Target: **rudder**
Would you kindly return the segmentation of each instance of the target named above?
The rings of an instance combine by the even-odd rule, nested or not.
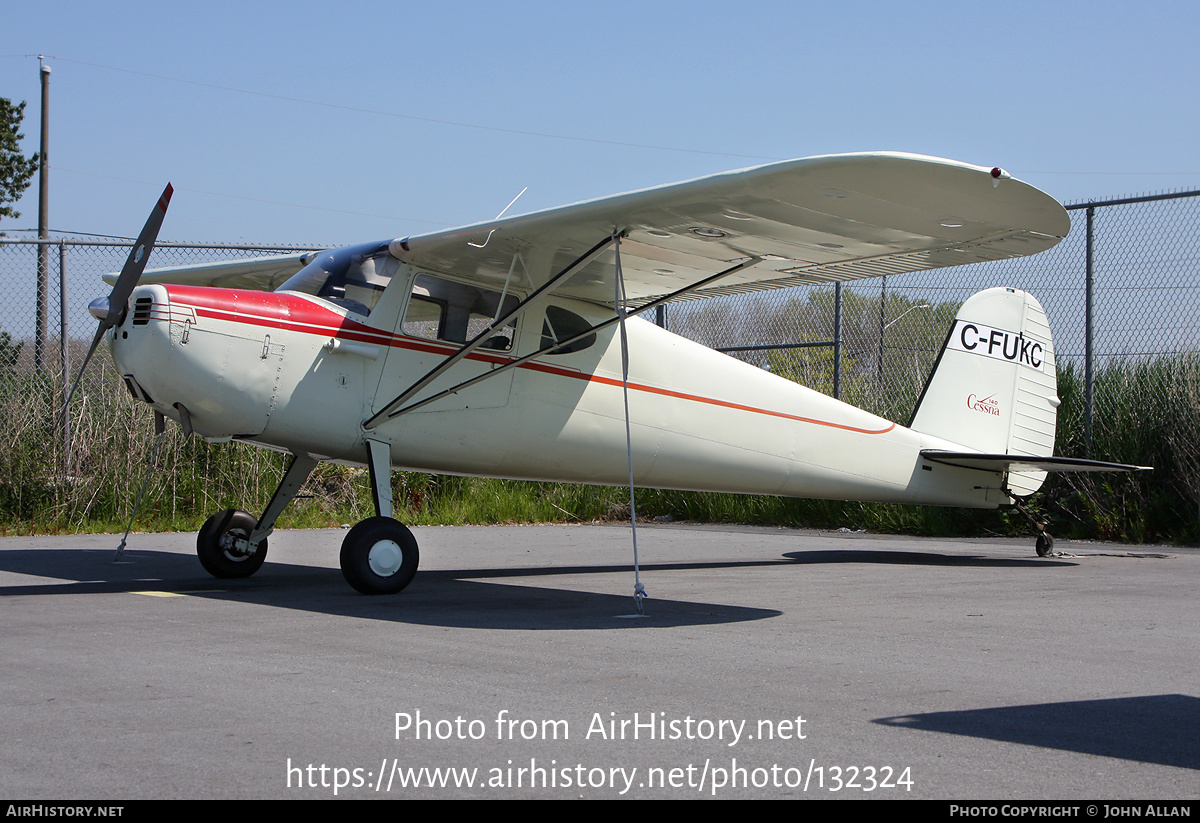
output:
[[[962,305],[916,408],[909,428],[985,453],[1034,456],[1053,455],[1058,399],[1055,358],[1049,325],[1044,310],[1031,294],[1002,286],[976,293]],[[1007,488],[1016,496],[1025,496],[1037,491],[1046,476],[1044,471],[1010,471]]]

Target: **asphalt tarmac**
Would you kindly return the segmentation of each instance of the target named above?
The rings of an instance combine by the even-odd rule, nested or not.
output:
[[[263,570],[247,581],[218,581],[201,571],[191,534],[132,535],[123,563],[113,564],[114,535],[0,538],[0,797],[29,799],[248,798],[674,798],[1197,799],[1200,789],[1200,550],[1058,541],[1064,556],[1038,560],[1031,539],[954,540],[669,523],[637,529],[646,615],[636,616],[628,525],[416,528],[423,570],[400,596],[364,597],[349,589],[338,570],[339,530],[276,532]]]

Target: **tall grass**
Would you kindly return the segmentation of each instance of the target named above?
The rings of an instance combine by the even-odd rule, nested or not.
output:
[[[61,384],[57,377],[0,371],[0,533],[29,533],[124,530],[144,477],[150,480],[134,526],[140,530],[194,530],[215,510],[234,507],[261,513],[285,470],[288,456],[238,443],[212,445],[186,436],[171,422],[162,436],[154,469],[146,472],[156,447],[152,415],[146,405],[132,400],[107,367],[72,408],[72,457],[67,465],[56,420]],[[1090,457],[1156,467],[1154,472],[1135,475],[1053,475],[1031,505],[1058,536],[1200,544],[1200,355],[1181,355],[1150,360],[1113,360],[1100,369],[1096,383],[1096,412]],[[929,535],[1029,534],[1029,523],[1017,513],[639,489],[638,515],[671,519],[882,531]],[[628,517],[628,490],[612,487],[465,478],[396,471],[392,479],[396,517],[411,524],[441,524],[593,521]],[[281,527],[337,526],[373,515],[365,470],[321,464],[279,521]],[[1085,457],[1082,375],[1069,363],[1059,370],[1058,454]],[[909,409],[895,409],[902,422]]]
[[[58,376],[8,372],[0,374],[0,429],[6,438],[0,453],[0,528],[5,532],[63,532],[121,530],[127,525],[144,478],[148,482],[135,527],[142,529],[192,529],[218,508],[235,507],[259,511],[266,505],[286,465],[288,456],[239,444],[210,445],[197,438],[186,438],[172,422],[160,437],[154,433],[152,411],[126,394],[111,372],[90,382],[71,409],[71,450],[68,462],[59,423],[62,384]],[[305,495],[288,513],[297,523],[331,522],[338,517],[331,512],[353,513],[356,494],[352,469],[323,465],[306,486]]]
[[[1200,355],[1193,353],[1147,359],[1113,358],[1097,372],[1094,390],[1094,420],[1090,451],[1087,447],[1083,409],[1085,401],[1082,371],[1069,365],[1059,369],[1059,392],[1063,402],[1059,415],[1058,446],[1060,454],[1148,466],[1155,470],[1132,475],[1090,474],[1053,476],[1043,493],[1048,509],[1082,536],[1138,542],[1171,542],[1193,544],[1200,542]]]

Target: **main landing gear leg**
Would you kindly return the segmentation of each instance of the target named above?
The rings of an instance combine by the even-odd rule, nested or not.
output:
[[[267,537],[273,530],[274,522],[294,497],[319,461],[308,455],[296,454],[261,518],[256,518],[244,511],[229,509],[218,512],[207,520],[198,534],[197,549],[200,562],[209,573],[218,578],[242,578],[251,576],[264,564],[267,548]]]
[[[413,580],[419,563],[419,554],[416,541],[409,529],[392,518],[390,444],[367,439],[368,465],[377,516],[361,521],[347,533],[341,549],[340,562],[344,577],[351,586],[362,594],[388,594],[400,592]]]

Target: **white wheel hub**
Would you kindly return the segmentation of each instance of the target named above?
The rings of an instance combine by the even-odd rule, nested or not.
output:
[[[368,556],[369,566],[374,573],[381,577],[388,577],[394,575],[401,567],[404,557],[403,549],[394,541],[385,539],[377,542],[371,547]]]

